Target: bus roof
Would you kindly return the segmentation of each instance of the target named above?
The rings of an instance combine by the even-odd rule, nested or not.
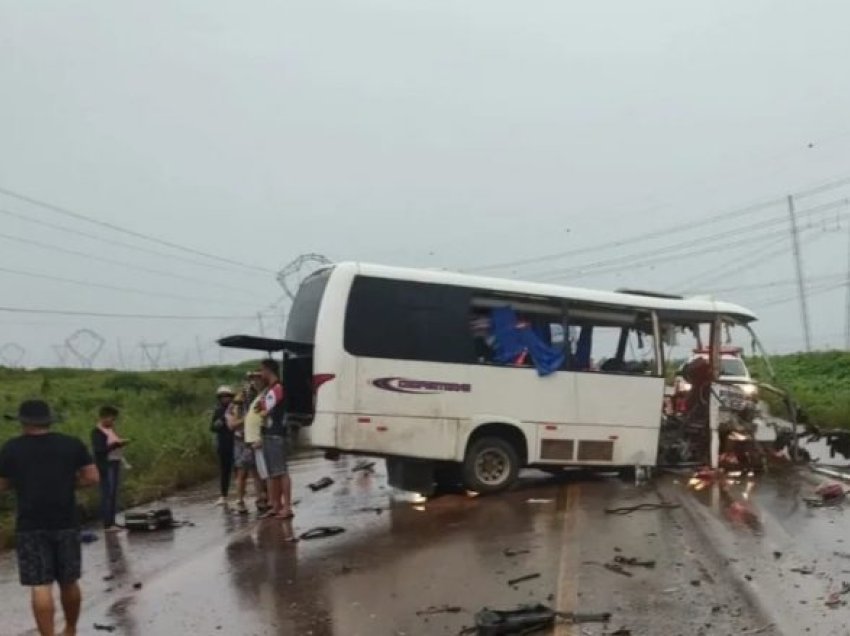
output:
[[[677,298],[646,292],[613,292],[473,275],[442,270],[409,268],[350,262],[345,262],[332,266],[337,269],[361,275],[419,282],[451,285],[498,291],[508,293],[568,299],[602,305],[638,308],[657,311],[660,318],[688,322],[702,321],[717,315],[724,316],[741,323],[748,323],[757,320],[757,316],[750,310],[735,304],[714,300],[708,297]]]

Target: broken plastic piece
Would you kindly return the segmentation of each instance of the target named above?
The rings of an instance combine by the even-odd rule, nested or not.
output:
[[[314,483],[308,484],[309,489],[313,492],[317,492],[324,489],[329,487],[334,484],[334,480],[329,477],[323,477],[323,478]]]

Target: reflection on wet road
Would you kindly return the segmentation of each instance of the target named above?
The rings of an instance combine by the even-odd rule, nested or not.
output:
[[[473,623],[474,613],[483,607],[512,608],[522,603],[543,602],[564,611],[613,613],[611,625],[558,626],[555,633],[596,636],[626,627],[633,634],[738,634],[759,629],[761,634],[844,634],[844,609],[828,609],[823,602],[850,568],[850,560],[833,556],[842,551],[844,521],[841,509],[808,509],[800,498],[814,489],[815,480],[796,471],[710,483],[695,492],[686,476],[661,475],[651,485],[636,487],[618,479],[576,472],[555,480],[530,472],[516,491],[485,499],[453,494],[422,503],[405,494],[392,494],[386,486],[381,461],[375,474],[352,471],[354,460],[329,463],[319,458],[294,463],[298,515],[291,524],[242,518],[213,507],[211,493],[202,488],[169,501],[177,518],[196,524],[157,534],[110,537],[85,547],[85,607],[80,634],[95,634],[93,623],[115,627],[115,634],[137,635],[187,633],[330,635],[456,634]],[[0,585],[4,606],[3,634],[27,634],[30,624],[24,591],[17,587],[9,555],[1,557]],[[606,514],[605,509],[663,500],[681,503],[681,509],[641,511],[622,516]],[[345,534],[292,544],[285,540],[316,526],[344,526]],[[312,494],[305,485],[327,475],[335,480],[333,487]],[[654,568],[628,565],[630,559],[655,562]],[[511,586],[509,580],[532,576]]]

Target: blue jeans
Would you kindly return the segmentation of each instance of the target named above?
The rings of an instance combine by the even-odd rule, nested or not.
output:
[[[99,465],[100,481],[101,507],[101,515],[104,527],[109,527],[114,526],[116,522],[117,506],[117,500],[120,477],[121,461],[109,461],[104,465]]]

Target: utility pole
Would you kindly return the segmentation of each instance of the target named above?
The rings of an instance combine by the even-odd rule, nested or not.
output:
[[[263,319],[262,312],[258,312],[257,314],[257,318],[259,327],[259,332],[260,336],[265,337],[265,327]]]
[[[803,328],[805,345],[807,353],[811,351],[811,336],[803,267],[801,249],[800,251],[799,234],[796,219],[796,213],[793,195],[787,196],[789,212],[793,254],[795,261],[802,327]]]

